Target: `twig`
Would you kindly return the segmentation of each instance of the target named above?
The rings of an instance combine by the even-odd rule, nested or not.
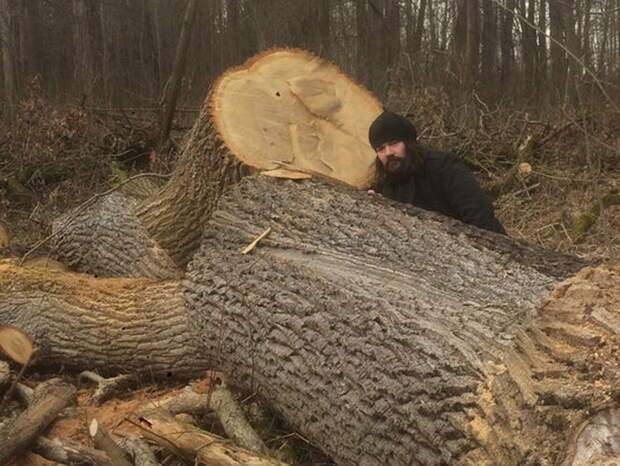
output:
[[[271,231],[271,227],[268,227],[264,232],[259,235],[256,239],[245,248],[241,251],[241,254],[246,254],[252,251],[260,241],[261,240],[267,236]]]

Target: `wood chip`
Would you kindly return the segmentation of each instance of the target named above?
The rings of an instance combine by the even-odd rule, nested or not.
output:
[[[261,240],[267,236],[271,231],[271,227],[268,227],[265,231],[258,236],[254,241],[241,251],[241,254],[246,254],[252,251],[256,246],[259,242]]]

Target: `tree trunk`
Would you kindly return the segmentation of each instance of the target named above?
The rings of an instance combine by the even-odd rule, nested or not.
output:
[[[512,92],[512,86],[515,60],[514,51],[513,28],[515,0],[507,0],[505,9],[500,9],[500,41],[501,63],[500,86],[500,92],[505,95],[514,95]]]
[[[95,80],[94,60],[93,56],[91,23],[88,10],[90,5],[84,0],[73,0],[72,4],[74,21],[73,28],[73,45],[75,53],[74,60],[73,76],[75,88],[83,95],[80,96],[83,101],[87,97],[92,97],[90,94],[95,85],[94,78]]]
[[[7,0],[0,0],[0,46],[2,54],[2,63],[4,90],[4,95],[7,105],[5,106],[6,116],[11,120],[15,112],[17,97],[17,91],[13,52],[14,51],[11,27],[12,18],[11,17],[11,9]]]
[[[177,46],[172,73],[163,91],[159,139],[160,147],[167,141],[171,128],[182,76],[184,71],[188,48],[194,21],[196,16],[197,0],[189,0],[185,13],[183,24]]]
[[[480,8],[478,0],[467,0],[466,39],[466,58],[465,77],[465,81],[468,87],[475,87],[479,77],[480,57]]]
[[[260,176],[245,179],[221,198],[220,206],[206,226],[201,249],[194,256],[184,281],[114,280],[20,269],[8,264],[0,269],[0,322],[15,325],[32,334],[44,355],[68,365],[123,371],[138,369],[160,374],[192,371],[192,357],[197,371],[209,364],[229,374],[240,387],[258,391],[297,429],[342,464],[517,464],[560,461],[570,450],[572,436],[596,406],[609,400],[618,382],[618,355],[620,268],[589,269],[558,287],[549,300],[537,305],[559,281],[584,266],[580,260],[550,252],[379,197],[322,182],[278,180]],[[273,230],[249,255],[238,252],[269,226]]]
[[[553,89],[561,90],[560,98],[564,95],[564,91],[566,82],[566,78],[567,64],[566,55],[562,47],[566,44],[566,38],[562,5],[562,1],[558,0],[548,0],[549,8],[549,17],[550,31],[552,40],[550,45],[551,59],[551,77]]]
[[[481,75],[482,89],[493,101],[497,93],[496,85],[497,75],[497,7],[493,0],[483,0],[482,5],[482,22],[481,59]]]

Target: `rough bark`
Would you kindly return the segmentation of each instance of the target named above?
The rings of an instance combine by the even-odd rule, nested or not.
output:
[[[15,267],[11,261],[0,261],[0,321],[20,328],[32,337],[39,350],[41,360],[74,369],[98,369],[101,373],[114,375],[133,372],[158,376],[194,374],[207,369],[207,361],[201,357],[189,336],[187,317],[182,298],[182,284],[176,281],[155,282],[149,279],[96,279],[86,275]]]
[[[245,172],[245,168],[222,147],[215,134],[209,120],[208,109],[206,104],[186,143],[177,168],[170,180],[155,196],[146,200],[139,200],[132,196],[118,192],[103,197],[87,208],[79,208],[66,214],[54,223],[53,249],[55,256],[76,271],[88,273],[101,277],[147,277],[160,279],[181,278],[184,267],[198,247],[203,228],[225,187],[238,180]]]
[[[529,464],[548,461],[558,462],[571,453],[572,437],[598,404],[612,401],[618,382],[618,356],[620,268],[588,269],[561,285],[543,305],[536,306],[559,282],[586,265],[582,262],[362,192],[315,181],[298,182],[249,177],[224,195],[205,232],[201,249],[193,258],[183,283],[142,280],[104,280],[31,270],[20,276],[10,264],[0,268],[0,291],[13,281],[13,287],[0,294],[0,320],[30,332],[63,318],[64,325],[32,336],[67,365],[127,371],[128,366],[165,374],[165,354],[188,372],[194,357],[229,374],[239,386],[260,392],[291,424],[341,464],[408,464],[412,463]],[[102,336],[85,334],[89,326],[91,334],[104,328],[107,341],[126,341],[125,332],[130,331],[131,350],[118,351],[90,341]],[[239,252],[268,226],[273,231],[248,255]],[[181,317],[180,293],[184,294],[186,318]],[[189,343],[198,338],[199,350]],[[130,315],[123,309],[136,306]],[[44,341],[56,338],[54,346]],[[87,328],[76,332],[76,324]],[[38,275],[38,282],[26,285]]]

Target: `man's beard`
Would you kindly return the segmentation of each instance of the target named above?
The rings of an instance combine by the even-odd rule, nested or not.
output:
[[[385,177],[385,181],[392,184],[397,183],[401,183],[409,178],[412,174],[413,157],[408,147],[405,152],[405,157],[402,158],[391,155],[388,158],[384,167]]]

